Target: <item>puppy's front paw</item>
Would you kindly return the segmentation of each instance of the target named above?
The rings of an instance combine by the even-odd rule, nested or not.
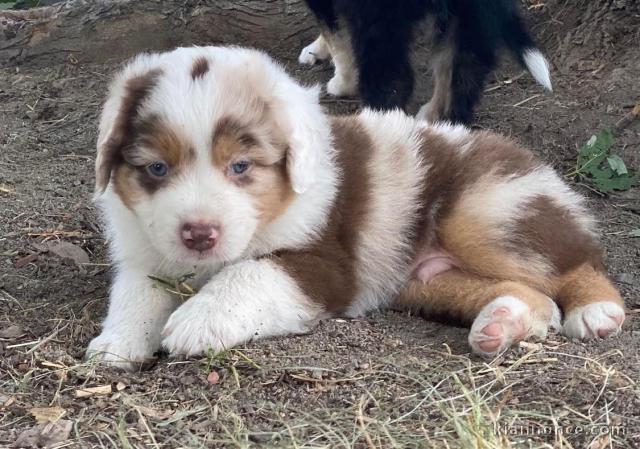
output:
[[[562,333],[569,337],[582,339],[603,338],[617,334],[620,330],[625,318],[625,313],[622,307],[616,303],[609,301],[602,301],[593,303],[571,310],[566,317],[562,327]]]
[[[85,359],[102,363],[129,371],[137,371],[150,366],[156,360],[153,356],[154,349],[144,341],[129,337],[126,331],[121,333],[115,332],[104,332],[100,335],[91,341],[86,352]]]
[[[357,84],[354,80],[350,80],[345,78],[341,76],[336,75],[327,83],[327,93],[333,96],[340,97],[348,96],[352,96],[356,94],[357,88]]]
[[[162,346],[173,355],[182,354],[189,356],[202,354],[211,349],[218,352],[227,348],[225,341],[227,334],[219,318],[210,305],[211,300],[206,297],[196,296],[187,301],[171,315],[162,332],[163,338]]]
[[[474,321],[469,334],[469,343],[475,353],[484,356],[494,356],[515,343],[532,336],[542,338],[546,337],[549,327],[559,329],[560,312],[555,304],[549,299],[549,309],[538,314],[526,303],[518,298],[509,296],[504,296],[495,299],[484,307]]]

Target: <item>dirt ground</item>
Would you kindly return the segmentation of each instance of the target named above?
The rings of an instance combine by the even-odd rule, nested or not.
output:
[[[106,309],[110,271],[101,225],[91,201],[97,117],[110,75],[120,64],[83,64],[82,57],[43,68],[27,64],[0,70],[0,447],[12,447],[20,436],[23,445],[48,443],[53,447],[181,447],[412,448],[435,447],[551,447],[596,449],[640,446],[640,238],[630,233],[640,228],[640,188],[606,197],[574,182],[574,187],[588,197],[591,208],[600,221],[610,274],[623,293],[630,313],[621,334],[608,340],[583,343],[552,334],[543,344],[523,345],[490,362],[469,355],[466,330],[391,311],[380,312],[362,320],[327,320],[309,335],[260,341],[215,357],[176,360],[163,357],[149,370],[131,375],[83,363],[82,358],[87,342],[97,334]],[[590,32],[563,38],[582,25],[562,2],[550,1],[548,5],[527,12],[534,32],[553,64],[554,94],[546,94],[508,58],[493,75],[478,113],[478,127],[493,129],[514,137],[564,174],[574,169],[577,149],[601,128],[614,126],[640,99],[640,15],[634,13],[606,26],[597,40]],[[265,44],[296,76],[307,82],[327,82],[332,72],[328,64],[302,69],[295,60],[305,41],[297,49]],[[640,168],[640,124],[637,120],[618,131],[614,150],[634,168]],[[430,88],[426,52],[420,44],[416,56],[418,78],[413,110],[426,99]],[[324,98],[328,110],[339,113],[357,110],[358,101]],[[62,257],[59,242],[67,242],[86,251],[88,263],[77,264],[78,256]],[[37,424],[46,412],[56,418],[65,413],[56,424]],[[57,436],[69,436],[67,442],[55,443]]]

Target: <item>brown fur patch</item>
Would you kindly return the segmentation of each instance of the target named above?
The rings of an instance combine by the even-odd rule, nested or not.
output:
[[[583,264],[557,277],[554,281],[556,288],[554,295],[558,303],[562,308],[565,314],[578,307],[584,306],[594,302],[603,301],[609,301],[617,304],[624,308],[624,303],[618,291],[613,285],[602,271],[594,269],[590,264]]]
[[[430,129],[423,131],[421,149],[423,160],[429,168],[425,181],[423,196],[425,209],[433,210],[437,204],[442,204],[436,218],[447,216],[462,194],[466,190],[483,179],[490,173],[497,179],[512,175],[524,175],[541,165],[530,152],[520,148],[516,144],[504,137],[486,132],[470,132],[468,136],[457,144],[453,144],[448,138]],[[459,149],[464,144],[470,148],[462,155]]]
[[[354,299],[357,287],[355,264],[356,253],[361,231],[367,218],[370,205],[370,176],[367,169],[372,144],[371,140],[356,118],[335,118],[332,123],[334,142],[337,152],[337,165],[343,169],[342,180],[336,200],[331,210],[327,226],[317,240],[302,251],[279,251],[273,260],[289,273],[307,295],[313,300],[324,305],[329,312],[339,312],[345,310]]]
[[[483,307],[498,297],[508,295],[516,297],[528,304],[535,311],[539,311],[550,318],[552,312],[548,299],[544,294],[521,283],[509,281],[498,281],[494,279],[482,277],[454,269],[436,276],[426,284],[419,281],[412,281],[394,304],[399,307],[417,310],[428,318],[446,322],[452,322],[470,325],[480,312]]]
[[[251,195],[254,199],[254,203],[260,215],[260,220],[263,225],[270,222],[281,214],[295,197],[286,168],[286,147],[285,143],[265,142],[259,141],[252,130],[250,125],[244,126],[238,121],[228,118],[223,118],[217,125],[214,134],[212,156],[213,165],[221,171],[231,180]],[[230,169],[231,164],[244,161],[252,162],[246,173],[234,176]]]
[[[530,253],[523,254],[519,251],[507,247],[504,241],[497,237],[489,225],[480,221],[478,217],[463,210],[458,210],[439,223],[437,235],[437,239],[441,247],[458,261],[461,267],[468,271],[484,277],[520,282],[543,291],[547,291],[549,282],[548,275],[548,266],[545,262],[545,255],[540,258],[532,259]]]
[[[603,269],[602,256],[602,249],[596,238],[581,227],[569,210],[555,204],[551,198],[544,196],[538,196],[528,203],[527,208],[529,212],[526,217],[519,220],[510,238],[514,247],[524,246],[547,256],[554,267],[557,273],[564,273],[586,263],[599,270]]]
[[[195,159],[195,152],[186,139],[162,123],[158,117],[152,115],[142,120],[138,120],[135,126],[135,139],[133,144],[122,150],[124,163],[117,165],[114,171],[114,187],[116,192],[127,206],[129,207],[145,194],[150,195],[159,189],[167,185]],[[165,162],[168,167],[168,174],[163,177],[154,176],[148,172],[147,166],[155,162]]]
[[[204,76],[208,72],[209,68],[209,63],[205,56],[201,56],[195,60],[191,70],[191,78],[194,80]]]
[[[122,150],[133,142],[135,135],[135,121],[142,103],[156,84],[158,77],[162,74],[161,70],[157,69],[130,79],[125,84],[125,91],[119,111],[114,123],[112,132],[107,141],[98,151],[96,163],[96,190],[104,192],[109,182],[112,171],[117,164],[121,163],[123,159]]]
[[[484,277],[516,281],[541,288],[546,285],[547,280],[541,278],[539,272],[532,270],[526,260],[521,255],[509,250],[502,242],[497,242],[491,228],[477,215],[477,211],[468,211],[457,206],[465,193],[480,190],[489,184],[513,175],[524,175],[540,165],[530,152],[521,149],[507,139],[490,133],[480,132],[471,133],[457,145],[432,130],[426,130],[423,134],[422,156],[428,168],[423,192],[424,210],[421,215],[425,218],[417,232],[420,239],[418,248],[433,246],[441,247],[462,263],[463,268]],[[463,144],[469,147],[463,154],[459,149]]]
[[[505,234],[497,233],[493,226],[501,227],[482,219],[482,204],[477,208],[463,208],[458,205],[464,196],[484,189],[508,176],[523,176],[540,166],[531,153],[517,147],[506,139],[487,133],[473,134],[464,143],[470,147],[462,154],[447,140],[429,130],[424,133],[423,155],[426,163],[430,166],[425,183],[424,197],[426,212],[441,204],[433,220],[425,222],[424,235],[420,248],[434,242],[455,258],[461,267],[437,276],[427,284],[412,282],[398,300],[400,305],[417,305],[431,316],[452,318],[470,323],[484,305],[495,297],[509,294],[537,304],[545,295],[556,298],[565,311],[574,307],[609,298],[622,303],[619,294],[602,273],[601,247],[596,239],[580,226],[570,212],[554,204],[551,198],[543,196],[536,197],[527,204],[529,213]]]

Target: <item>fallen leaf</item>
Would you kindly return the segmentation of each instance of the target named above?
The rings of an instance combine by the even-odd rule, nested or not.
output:
[[[7,339],[14,339],[22,336],[26,334],[25,333],[22,328],[18,325],[11,325],[11,326],[1,329],[0,330],[0,338]]]
[[[634,229],[628,232],[628,235],[632,237],[640,237],[640,228],[636,229]]]
[[[114,386],[110,385],[112,384],[93,387],[89,387],[75,390],[75,397],[80,398],[94,396],[99,396],[108,395],[114,392],[122,391],[127,386],[123,383],[119,382]]]
[[[0,395],[0,407],[5,408],[9,407],[11,405],[16,401],[15,397],[11,396],[8,397],[3,395]]]
[[[38,407],[29,409],[29,413],[31,413],[39,424],[50,422],[56,422],[60,419],[66,414],[66,410],[60,407]]]
[[[608,447],[610,447],[610,438],[608,434],[605,434],[595,439],[589,444],[588,449],[604,449]]]
[[[18,259],[15,263],[15,268],[20,269],[29,264],[38,260],[38,254],[30,254],[28,255]]]
[[[137,405],[136,408],[147,417],[163,420],[167,419],[175,413],[173,410],[158,410],[145,406]]]
[[[69,242],[63,241],[58,241],[48,245],[49,251],[55,254],[64,259],[69,259],[73,261],[79,267],[83,268],[83,264],[87,264],[90,260],[88,255],[83,249],[76,245]]]
[[[212,385],[216,385],[219,381],[220,377],[218,373],[219,372],[213,371],[208,374],[207,379],[208,383]]]
[[[81,389],[75,390],[75,397],[80,398],[93,396],[100,395],[107,395],[112,393],[112,389],[111,385],[102,385],[104,386],[89,387]]]
[[[73,426],[73,422],[69,420],[60,420],[54,423],[40,424],[21,433],[11,447],[18,448],[35,448],[50,447],[67,440],[71,432]]]
[[[533,343],[525,341],[520,341],[518,344],[520,348],[522,348],[531,351],[537,350],[541,350],[543,348],[542,344],[538,343]]]
[[[47,361],[43,361],[42,363],[41,361],[41,365],[45,367],[57,369],[64,369],[68,368],[64,365]]]

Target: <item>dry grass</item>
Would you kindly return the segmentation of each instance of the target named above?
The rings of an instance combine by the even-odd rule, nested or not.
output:
[[[132,375],[109,370],[91,363],[78,363],[57,344],[57,338],[80,324],[60,321],[48,337],[5,346],[12,355],[0,363],[2,414],[0,418],[0,445],[38,422],[59,418],[73,421],[68,441],[55,447],[166,448],[226,447],[231,448],[273,447],[345,449],[358,448],[497,448],[520,447],[543,448],[598,448],[632,447],[638,417],[622,417],[615,401],[640,399],[637,383],[614,367],[625,355],[617,349],[592,358],[561,350],[567,343],[527,344],[502,358],[487,363],[452,353],[446,345],[442,351],[428,346],[398,349],[370,358],[368,362],[341,369],[291,363],[296,357],[274,349],[277,341],[244,350],[237,349],[199,359],[163,361],[152,370]],[[220,381],[210,385],[205,379],[212,370],[220,374]],[[544,383],[550,391],[534,391]],[[332,322],[329,326],[343,326],[350,323]],[[579,393],[586,401],[575,401]],[[543,377],[539,384],[533,376]]]

